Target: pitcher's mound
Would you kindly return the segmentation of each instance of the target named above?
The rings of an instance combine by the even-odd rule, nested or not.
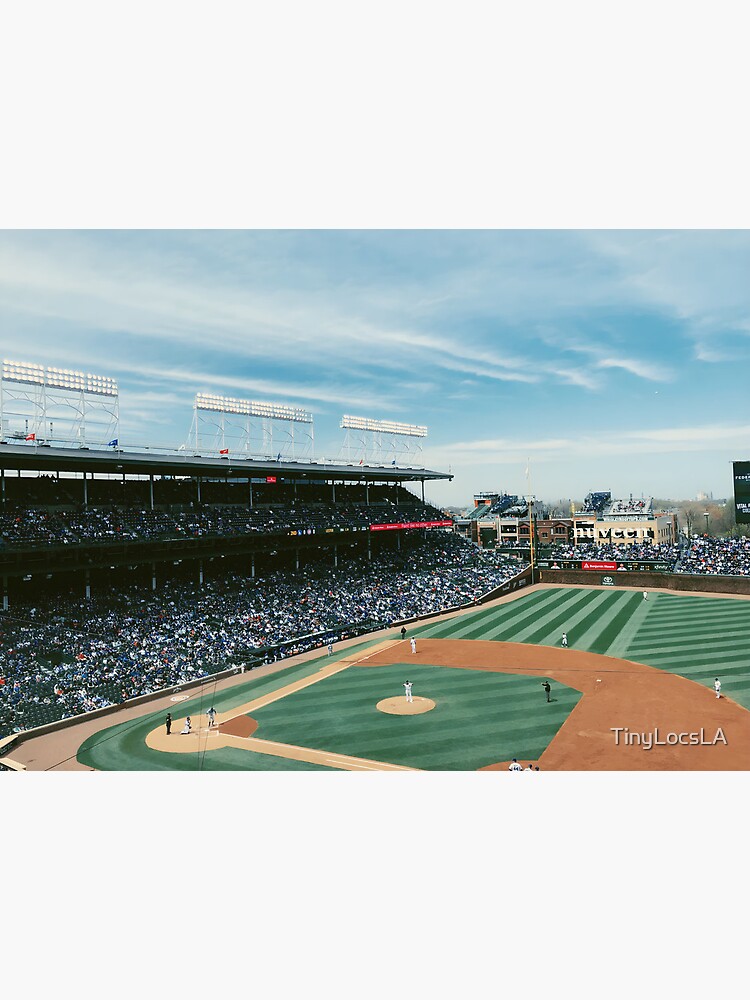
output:
[[[435,702],[430,699],[421,697],[414,697],[412,702],[407,702],[405,696],[386,698],[375,705],[378,710],[387,714],[398,715],[415,715],[425,713],[435,708]]]

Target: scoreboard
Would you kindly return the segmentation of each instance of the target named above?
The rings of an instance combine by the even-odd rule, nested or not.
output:
[[[750,462],[733,462],[735,516],[737,524],[750,524]]]

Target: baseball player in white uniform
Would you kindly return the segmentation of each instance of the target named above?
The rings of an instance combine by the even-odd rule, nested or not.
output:
[[[509,771],[523,771],[522,765],[514,758],[509,766]]]
[[[416,640],[413,636],[410,640],[411,647],[411,651],[413,654],[416,653]]]
[[[714,686],[717,700],[721,697],[721,683],[718,677],[715,679]]]
[[[404,683],[406,700],[409,704],[413,702],[412,693],[412,682],[408,681]]]
[[[643,599],[646,600],[648,599],[648,593],[649,592],[645,591],[643,593]]]
[[[568,641],[567,634],[565,631],[562,635],[561,642],[562,647],[567,648],[568,646]]]

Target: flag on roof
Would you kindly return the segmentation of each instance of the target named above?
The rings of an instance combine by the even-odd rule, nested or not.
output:
[[[118,439],[114,439],[108,442],[108,447],[111,446],[117,446],[118,444]]]
[[[36,440],[36,436],[35,432],[30,434],[26,435],[25,440],[28,441],[34,441]]]
[[[228,447],[223,449],[220,449],[219,453],[222,455],[228,455],[229,451]]]
[[[359,465],[363,465],[363,461],[364,461],[362,457],[359,462]]]

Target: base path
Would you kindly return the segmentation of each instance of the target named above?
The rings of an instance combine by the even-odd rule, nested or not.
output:
[[[541,712],[546,698],[541,683],[547,677],[584,693],[580,700],[538,761],[541,770],[750,770],[750,712],[729,698],[716,699],[714,691],[687,679],[647,665],[577,650],[478,640],[422,639],[413,660],[433,665],[531,675],[537,678]],[[715,740],[719,732],[724,739],[709,745],[657,745],[645,750],[643,737],[667,741],[671,734],[696,734],[694,739]],[[401,660],[385,649],[367,661],[372,668]],[[640,744],[628,740],[634,734],[639,734]]]

